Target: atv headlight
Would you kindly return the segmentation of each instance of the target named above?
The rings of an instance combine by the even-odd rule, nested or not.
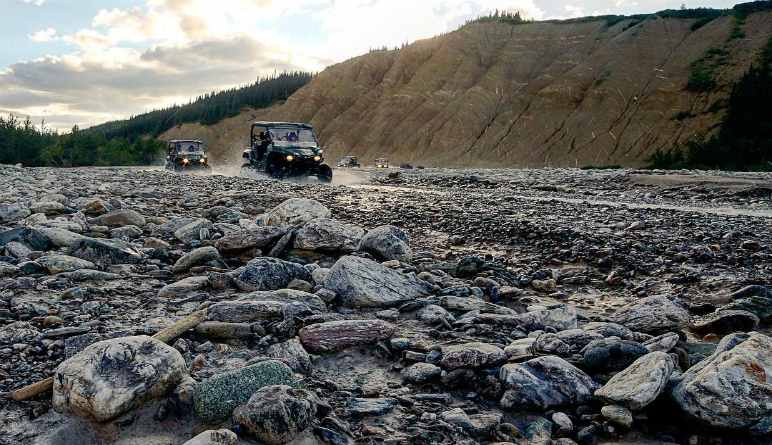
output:
[[[189,159],[185,158],[182,161],[183,164],[188,164],[190,162]]]
[[[313,157],[314,161],[318,162],[321,161],[321,156],[317,155]]]
[[[206,159],[205,158],[201,158],[199,162],[202,164],[206,163]]]
[[[292,155],[287,155],[286,158],[287,161],[292,161],[294,160],[294,156]]]

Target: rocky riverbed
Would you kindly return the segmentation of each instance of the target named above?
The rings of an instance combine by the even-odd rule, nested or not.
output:
[[[0,392],[9,392],[54,375],[53,389],[26,401],[0,400],[0,444],[223,444],[484,443],[585,444],[600,443],[767,444],[772,435],[772,175],[614,170],[347,170],[345,185],[298,184],[224,176],[184,176],[142,168],[34,169],[2,166],[0,180]],[[205,321],[167,343],[151,336],[191,314],[205,314]]]

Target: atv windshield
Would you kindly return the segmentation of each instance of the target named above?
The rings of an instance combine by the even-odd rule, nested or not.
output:
[[[304,128],[292,127],[274,127],[269,129],[269,132],[274,145],[282,147],[301,147],[306,148],[317,147],[318,145],[316,138],[312,130]]]
[[[202,154],[206,151],[203,143],[199,142],[190,141],[188,142],[177,142],[175,148],[177,153],[181,155],[194,154]]]

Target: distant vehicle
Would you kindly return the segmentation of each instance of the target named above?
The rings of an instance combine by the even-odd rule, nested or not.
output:
[[[356,156],[344,156],[337,162],[337,167],[346,168],[356,168],[361,166]]]
[[[206,171],[211,170],[208,159],[207,148],[205,144],[200,140],[169,140],[167,146],[167,155],[165,169],[173,171]]]
[[[375,164],[376,168],[389,168],[389,163],[388,159],[384,158],[379,158],[375,160]]]
[[[272,122],[259,121],[252,124],[250,132],[250,145],[242,154],[245,162],[242,166],[242,170],[264,172],[275,178],[283,178],[303,176],[316,176],[321,182],[331,182],[333,174],[331,167],[324,163],[323,151],[320,147],[312,126],[304,123]]]

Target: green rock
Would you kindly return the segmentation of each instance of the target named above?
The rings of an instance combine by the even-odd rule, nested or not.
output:
[[[274,360],[268,360],[236,370],[216,375],[197,384],[193,395],[195,412],[203,421],[214,422],[228,418],[236,407],[247,402],[253,393],[264,386],[275,385],[282,385],[297,386],[292,370],[284,363]]]
[[[772,322],[772,298],[761,296],[749,296],[751,297],[742,298],[735,300],[720,308],[719,311],[732,310],[742,310],[750,312],[758,316],[761,321],[767,323]]]

